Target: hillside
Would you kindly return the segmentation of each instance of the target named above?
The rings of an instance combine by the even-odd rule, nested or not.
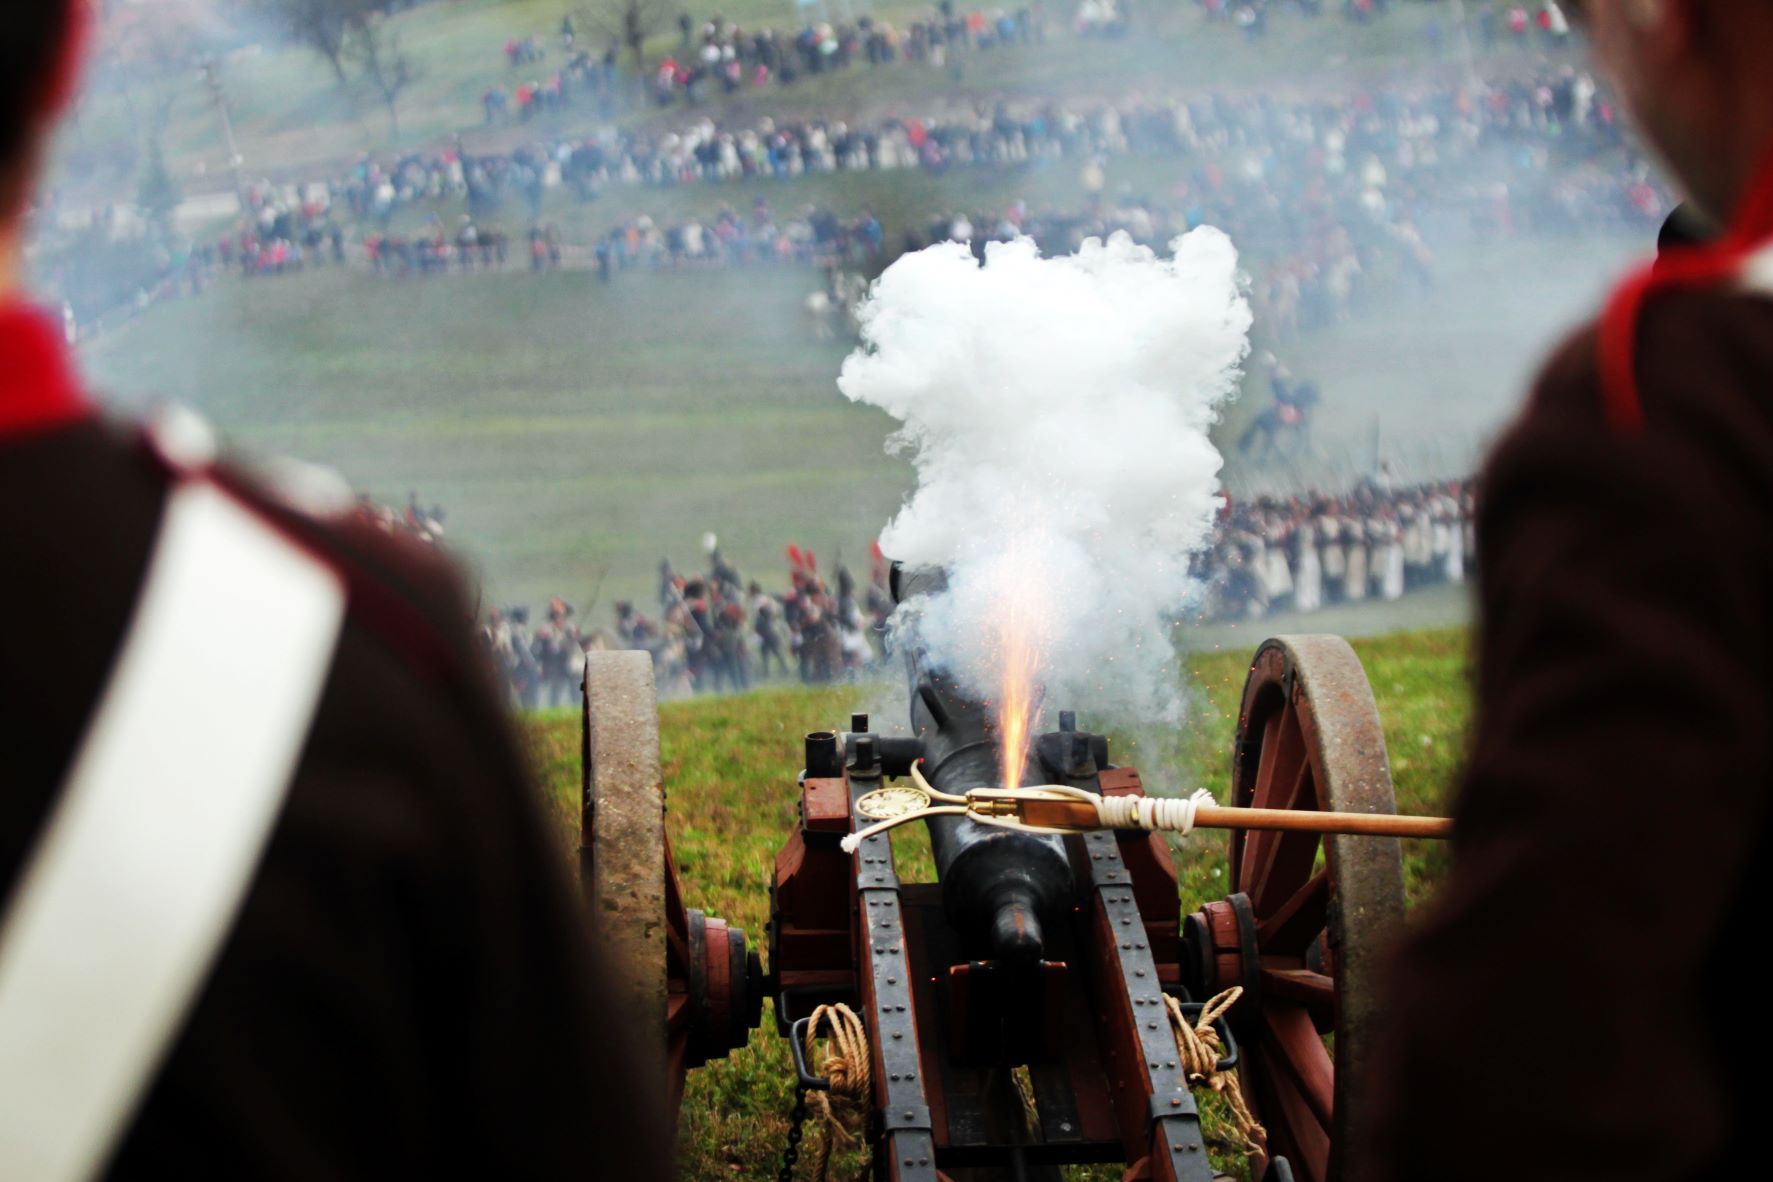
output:
[[[1134,34],[1119,39],[1079,38],[1069,27],[1077,6],[1069,0],[1031,0],[1047,31],[1042,43],[955,53],[941,69],[903,64],[876,69],[865,66],[745,89],[690,114],[641,101],[642,80],[626,52],[619,61],[621,103],[613,110],[576,109],[522,127],[488,127],[480,100],[489,89],[546,77],[566,64],[557,36],[563,16],[574,15],[581,48],[601,58],[610,41],[614,0],[429,0],[390,17],[385,28],[413,65],[415,79],[400,98],[401,129],[396,137],[373,89],[348,67],[350,82],[342,86],[322,57],[287,40],[275,24],[247,18],[248,6],[223,0],[181,0],[188,12],[156,55],[127,54],[114,45],[104,46],[87,96],[60,147],[61,182],[71,197],[129,199],[135,191],[151,127],[164,115],[164,146],[171,169],[191,194],[228,188],[228,158],[211,88],[195,67],[198,50],[212,50],[247,176],[292,179],[331,174],[361,154],[461,139],[469,151],[493,150],[541,134],[568,136],[608,125],[679,123],[691,114],[738,120],[816,113],[829,118],[926,113],[946,105],[1008,96],[1093,97],[1261,86],[1279,93],[1337,90],[1399,68],[1420,69],[1432,32],[1446,70],[1454,69],[1445,4],[1402,4],[1373,24],[1282,15],[1256,45],[1225,21],[1208,22],[1194,3],[1138,3]],[[800,27],[791,0],[729,0],[717,5],[654,3],[643,7],[660,15],[647,48],[648,75],[663,57],[682,50],[675,15],[685,10],[699,22],[715,14],[745,29]],[[880,0],[828,6],[831,11],[870,12],[903,28],[931,13],[934,4]],[[550,56],[514,69],[502,52],[508,39],[538,36]]]
[[[448,544],[479,566],[490,602],[539,604],[558,594],[583,607],[601,585],[600,624],[614,599],[633,599],[650,611],[658,559],[694,564],[703,532],[714,530],[740,570],[773,586],[788,542],[857,558],[897,508],[911,481],[910,465],[885,453],[890,420],[844,401],[834,385],[846,346],[812,339],[801,308],[818,279],[799,269],[686,269],[624,275],[606,286],[589,270],[533,275],[515,265],[508,273],[400,281],[335,269],[251,280],[222,276],[199,298],[166,302],[82,349],[87,370],[112,404],[134,408],[170,397],[200,409],[249,452],[287,454],[335,467],[358,489],[400,506],[412,491],[448,510]],[[1307,481],[1337,488],[1368,468],[1380,440],[1402,472],[1455,473],[1509,411],[1534,363],[1632,244],[1611,239],[1566,245],[1561,266],[1522,294],[1517,276],[1540,263],[1540,248],[1526,242],[1448,258],[1442,290],[1427,298],[1393,298],[1343,329],[1302,339],[1288,353],[1295,370],[1320,382],[1327,402],[1313,458],[1257,469],[1236,457],[1235,439],[1264,399],[1261,373],[1217,433],[1234,466],[1226,478],[1236,495]],[[724,185],[677,191],[685,202],[722,198]],[[798,181],[789,192],[803,194],[820,182]]]

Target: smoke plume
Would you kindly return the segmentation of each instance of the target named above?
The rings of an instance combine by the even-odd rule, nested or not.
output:
[[[1123,236],[1088,242],[1076,256],[1043,259],[1031,240],[990,245],[982,268],[963,245],[944,244],[902,258],[883,274],[861,314],[864,347],[845,362],[838,386],[849,399],[881,407],[903,424],[888,446],[912,457],[919,485],[881,538],[886,553],[910,566],[938,565],[949,572],[947,591],[902,610],[894,627],[909,631],[971,692],[996,706],[1006,731],[1031,723],[1041,709],[1076,708],[1098,724],[1112,718],[1148,723],[1180,721],[1182,696],[1171,630],[1191,591],[1189,559],[1212,529],[1222,459],[1207,435],[1222,404],[1236,389],[1252,317],[1236,278],[1237,253],[1225,233],[1204,227],[1177,239],[1167,260]]]

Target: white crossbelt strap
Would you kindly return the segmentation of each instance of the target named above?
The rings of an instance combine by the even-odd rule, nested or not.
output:
[[[256,870],[309,731],[337,644],[346,598],[339,578],[215,486],[202,480],[175,485],[130,632],[63,791],[19,882],[0,932],[0,1178],[47,1182],[79,1182],[103,1171],[208,976]]]
[[[1739,278],[1740,287],[1749,293],[1765,297],[1773,295],[1773,246],[1763,246],[1744,260]]]

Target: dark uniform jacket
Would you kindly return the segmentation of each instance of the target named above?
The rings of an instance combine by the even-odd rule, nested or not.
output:
[[[1562,349],[1489,463],[1478,527],[1482,584],[1475,737],[1456,811],[1455,870],[1396,964],[1390,1041],[1374,1065],[1377,1143],[1367,1147],[1373,1180],[1642,1182],[1762,1175],[1765,1125],[1757,1100],[1773,1040],[1766,1017],[1768,916],[1773,893],[1773,521],[1773,300],[1750,259],[1705,283],[1640,288],[1623,324],[1599,334],[1622,342],[1636,388],[1605,388],[1606,345],[1591,328]]]
[[[629,1055],[607,1020],[603,975],[593,967],[566,882],[564,844],[546,828],[512,729],[469,646],[470,609],[445,566],[433,556],[364,527],[319,525],[257,497],[266,514],[345,575],[350,611],[313,730],[278,824],[229,941],[113,1164],[115,1177],[319,1179],[443,1177],[665,1179],[659,1099],[625,1085]],[[124,635],[168,492],[169,473],[138,435],[82,412],[52,327],[32,315],[0,308],[0,780],[0,901],[8,898],[51,807]]]

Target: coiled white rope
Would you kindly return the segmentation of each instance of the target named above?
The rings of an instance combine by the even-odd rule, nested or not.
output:
[[[1192,832],[1199,808],[1217,803],[1207,789],[1198,789],[1188,797],[1160,798],[1145,796],[1101,797],[1095,801],[1103,827],[1111,829],[1133,829],[1176,833],[1184,837]]]

